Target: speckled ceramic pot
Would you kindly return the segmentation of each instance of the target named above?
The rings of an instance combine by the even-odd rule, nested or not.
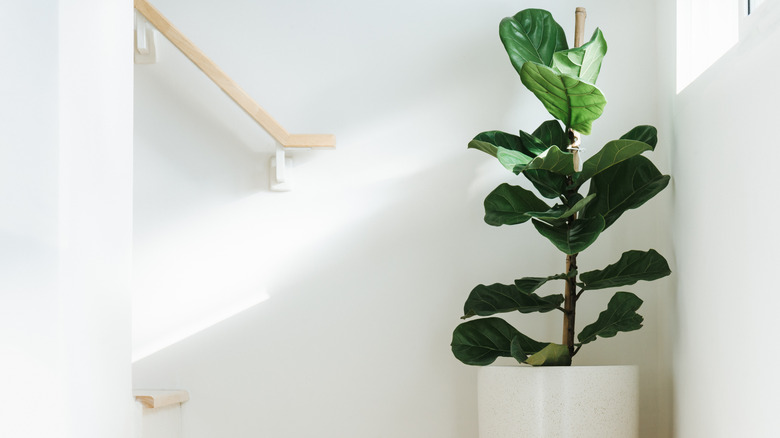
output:
[[[518,438],[522,437],[567,438],[638,438],[638,366],[537,367],[517,366],[488,366],[478,369],[478,380],[479,438]]]

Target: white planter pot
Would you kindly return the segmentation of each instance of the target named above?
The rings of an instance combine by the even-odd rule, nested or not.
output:
[[[479,438],[561,437],[570,438],[638,438],[638,366],[550,367],[503,366],[481,367],[478,372]]]

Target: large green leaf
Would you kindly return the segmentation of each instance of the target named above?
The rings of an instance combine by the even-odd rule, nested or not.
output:
[[[524,64],[520,72],[521,82],[541,100],[548,112],[563,123],[567,127],[575,130],[583,134],[590,134],[592,122],[600,117],[606,104],[606,100],[600,90],[594,85],[582,81],[578,78],[559,73],[545,66],[529,62]]]
[[[499,27],[499,36],[510,58],[512,64],[518,72],[527,61],[543,64],[548,66],[552,64],[553,54],[558,51],[567,49],[568,47],[565,34],[561,26],[556,22],[548,11],[537,9],[527,9],[517,13],[512,17],[507,17],[502,20]]]
[[[532,217],[526,214],[528,211],[545,211],[550,208],[545,202],[536,197],[534,193],[521,187],[503,183],[491,192],[486,198],[484,202],[485,212],[485,222],[490,225],[496,226],[505,225],[512,225],[525,222]]]
[[[471,292],[464,305],[464,319],[474,316],[488,316],[498,313],[517,311],[524,313],[540,312],[544,313],[556,309],[563,301],[563,296],[559,294],[542,297],[532,293],[523,293],[514,285],[497,284],[488,285],[478,285]]]
[[[657,131],[655,127],[648,125],[641,125],[634,128],[622,136],[621,139],[627,139],[632,140],[641,141],[650,145],[653,150],[654,150],[657,144]]]
[[[588,83],[595,84],[598,76],[603,58],[607,51],[607,44],[600,29],[597,28],[594,33],[590,41],[580,47],[554,53],[552,68],[566,75],[577,77]]]
[[[592,217],[603,216],[605,221],[605,228],[610,226],[626,211],[640,206],[653,197],[667,186],[670,178],[668,175],[662,175],[649,159],[642,156],[635,156],[597,175],[591,180],[589,194],[597,194],[596,198],[583,209],[581,217]]]
[[[545,198],[552,199],[558,198],[567,191],[568,184],[567,177],[563,175],[544,170],[532,169],[523,171],[523,174]]]
[[[604,228],[605,223],[603,218],[598,216],[591,218],[580,218],[574,221],[574,225],[570,228],[565,224],[552,225],[535,219],[532,221],[538,232],[549,240],[561,251],[569,255],[575,254],[584,250],[593,243]]]
[[[633,250],[625,252],[617,262],[608,266],[604,269],[586,272],[581,274],[580,279],[583,283],[582,288],[589,290],[623,286],[635,284],[639,280],[650,281],[670,275],[671,271],[666,260],[656,251],[652,249],[645,252]]]
[[[567,346],[560,344],[551,343],[538,352],[525,359],[525,363],[535,366],[567,366],[571,365],[572,360]]]
[[[577,275],[577,271],[575,270],[570,271],[572,272],[559,274],[547,277],[526,277],[515,280],[515,287],[521,292],[525,294],[531,294],[543,285],[552,280],[559,280],[571,278]]]
[[[581,199],[571,207],[566,207],[565,205],[557,204],[548,210],[541,212],[536,212],[530,211],[525,213],[527,216],[539,219],[551,223],[555,223],[558,221],[565,220],[581,210],[597,196],[593,194]]]
[[[510,150],[499,146],[496,151],[496,157],[501,164],[507,169],[516,173],[515,168],[524,166],[531,162],[534,158],[520,152],[514,150]]]
[[[571,175],[575,173],[572,153],[562,151],[556,146],[551,146],[528,163],[522,164],[517,164],[513,170],[517,174],[527,170],[544,170],[562,175]],[[510,163],[501,163],[506,166]],[[500,156],[498,161],[501,161]]]
[[[520,130],[519,133],[519,137],[523,143],[534,156],[536,156],[544,152],[549,146],[545,144],[542,140],[533,135]]]
[[[569,140],[565,131],[561,128],[560,123],[556,120],[549,120],[544,122],[533,132],[533,136],[537,138],[547,147],[554,146],[558,146],[562,151],[566,151],[569,144]]]
[[[523,363],[529,357],[523,350],[522,345],[522,341],[520,337],[515,337],[510,344],[510,355],[518,361],[518,363]]]
[[[482,318],[460,324],[454,331],[451,345],[453,353],[457,359],[468,365],[490,365],[498,356],[511,357],[511,344],[516,337],[518,346],[527,354],[535,354],[548,344],[536,341],[524,335],[505,321],[499,318]]]
[[[599,152],[595,154],[583,163],[582,171],[574,176],[574,184],[577,186],[601,172],[623,161],[640,154],[645,151],[651,149],[650,145],[641,141],[631,140],[614,140],[607,143]]]
[[[593,341],[599,336],[605,338],[614,336],[619,332],[624,332],[636,330],[642,327],[643,317],[636,312],[643,302],[635,295],[628,292],[617,292],[609,302],[606,310],[600,313],[597,321],[585,327],[578,335],[578,339],[583,345]]]
[[[496,158],[499,147],[518,152],[528,157],[528,161],[545,149],[537,144],[528,145],[522,137],[500,131],[487,131],[479,134],[472,139],[468,144],[468,148],[480,150]]]

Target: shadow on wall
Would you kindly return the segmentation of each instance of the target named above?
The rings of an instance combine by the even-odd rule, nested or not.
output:
[[[284,261],[285,269],[267,277],[270,300],[135,364],[135,386],[184,387],[193,395],[184,412],[187,436],[285,436],[470,437],[476,435],[473,370],[457,362],[449,351],[449,342],[465,294],[479,278],[506,267],[482,254],[505,237],[481,224],[481,204],[484,188],[474,188],[474,154],[464,152],[428,171],[411,177],[360,188],[354,202],[375,197],[389,202],[310,245]],[[313,228],[327,218],[312,213],[304,222]]]

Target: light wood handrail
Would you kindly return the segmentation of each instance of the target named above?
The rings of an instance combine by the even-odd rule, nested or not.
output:
[[[216,84],[269,134],[284,147],[304,148],[319,147],[335,147],[335,136],[331,134],[290,134],[224,72],[196,46],[175,27],[154,7],[147,0],[134,0],[135,8],[151,23],[175,46]]]

